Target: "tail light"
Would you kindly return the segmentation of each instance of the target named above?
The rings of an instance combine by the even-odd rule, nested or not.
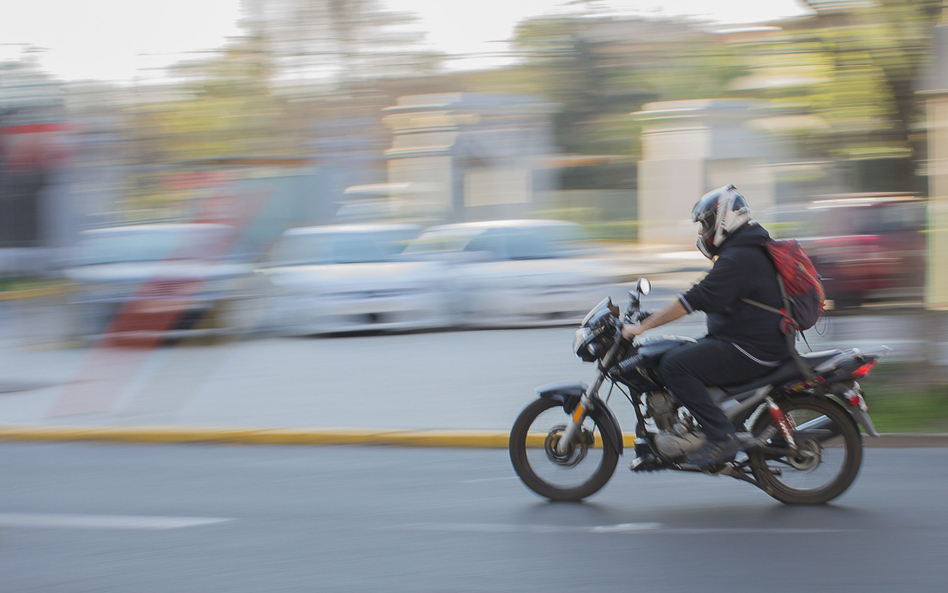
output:
[[[872,359],[858,368],[852,372],[851,377],[857,379],[863,378],[869,374],[872,368],[876,365],[877,361],[876,359]]]

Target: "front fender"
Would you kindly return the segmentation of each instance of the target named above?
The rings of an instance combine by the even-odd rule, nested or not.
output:
[[[569,413],[575,408],[576,404],[588,388],[585,383],[577,382],[559,382],[545,385],[540,387],[536,390],[539,397],[553,400],[562,404],[565,410]]]
[[[567,414],[571,414],[587,389],[587,385],[579,382],[564,382],[545,385],[536,390],[539,397],[553,400],[561,404]],[[614,445],[617,451],[621,456],[624,447],[620,425],[613,411],[597,396],[593,396],[593,407],[586,412],[596,423]]]

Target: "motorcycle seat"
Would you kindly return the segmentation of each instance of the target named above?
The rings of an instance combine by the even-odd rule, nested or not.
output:
[[[714,399],[723,399],[748,392],[755,391],[761,387],[789,382],[801,376],[797,363],[792,359],[788,359],[766,376],[741,384],[721,386],[716,386],[720,393],[711,392],[721,397]],[[801,357],[811,369],[841,353],[839,349],[802,354]]]

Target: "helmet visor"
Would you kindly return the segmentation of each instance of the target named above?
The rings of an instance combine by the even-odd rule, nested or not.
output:
[[[700,226],[699,235],[705,235],[709,233],[712,229],[713,214],[709,212],[704,212],[695,222]]]

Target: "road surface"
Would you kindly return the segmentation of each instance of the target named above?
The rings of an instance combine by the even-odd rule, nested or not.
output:
[[[724,478],[671,474],[630,474],[622,463],[610,484],[587,504],[550,504],[534,496],[514,478],[506,452],[494,450],[429,450],[345,447],[124,446],[101,444],[0,444],[0,568],[4,593],[175,592],[378,592],[695,591],[738,593],[766,591],[943,592],[948,575],[947,449],[869,449],[856,484],[837,502],[827,507],[786,507],[746,484]]]

